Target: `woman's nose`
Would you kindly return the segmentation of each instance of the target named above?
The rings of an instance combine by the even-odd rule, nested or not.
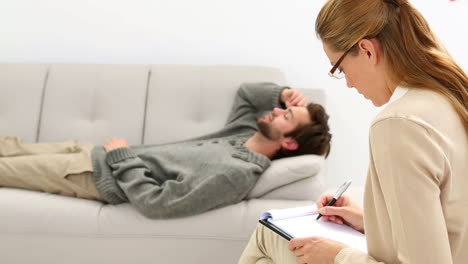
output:
[[[346,77],[346,81],[348,89],[349,88],[353,88],[353,86],[350,80]]]

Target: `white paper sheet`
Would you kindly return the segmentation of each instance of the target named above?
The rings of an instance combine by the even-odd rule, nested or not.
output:
[[[344,224],[342,225],[323,221],[322,219],[316,220],[318,213],[315,206],[308,206],[304,207],[292,208],[276,210],[271,210],[263,214],[262,215],[262,219],[266,219],[289,234],[294,237],[306,237],[317,236],[332,239],[340,242],[367,253],[367,247],[365,235]]]

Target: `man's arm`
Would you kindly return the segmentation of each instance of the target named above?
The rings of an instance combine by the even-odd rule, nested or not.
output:
[[[245,83],[247,84],[242,84],[237,93],[232,110],[229,116],[227,124],[234,122],[242,118],[251,119],[255,122],[259,112],[270,111],[276,107],[281,108],[285,108],[293,106],[307,106],[307,99],[302,92],[297,89],[291,89],[285,86],[279,86],[273,83]]]
[[[288,88],[283,86],[279,86],[273,83],[262,83],[246,83],[241,85],[237,92],[227,123],[228,124],[238,121],[240,119],[249,119],[254,122],[260,112],[272,110],[275,107],[283,108],[284,107],[281,103],[281,94],[282,90]]]
[[[224,173],[220,174],[206,175],[203,180],[194,185],[189,186],[187,182],[183,181],[168,180],[162,185],[150,176],[151,172],[150,168],[137,156],[132,151],[124,139],[114,139],[105,145],[107,153],[106,161],[112,169],[112,174],[120,188],[123,190],[131,204],[141,213],[149,218],[170,218],[188,216],[204,212],[217,207],[234,203],[243,199],[255,182],[254,178],[249,171],[238,170],[231,174],[236,176],[232,177]]]

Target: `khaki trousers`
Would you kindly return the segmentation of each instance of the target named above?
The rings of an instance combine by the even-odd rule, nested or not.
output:
[[[91,152],[93,145],[89,143],[83,143],[76,140],[57,143],[46,143],[26,144],[22,143],[20,138],[13,136],[4,136],[0,135],[0,186],[26,189],[40,191],[74,197],[97,200],[102,200],[95,186],[92,173]]]
[[[263,225],[259,223],[251,237],[239,260],[239,264],[292,264],[296,264],[296,258],[292,252],[288,248],[288,241],[267,228]]]

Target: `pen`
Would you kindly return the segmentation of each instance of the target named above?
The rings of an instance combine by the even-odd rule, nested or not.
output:
[[[350,185],[351,183],[351,181],[347,181],[342,185],[340,186],[333,198],[326,206],[330,206],[334,205],[334,204],[346,190]],[[322,216],[320,213],[316,219],[317,220],[319,220]]]

